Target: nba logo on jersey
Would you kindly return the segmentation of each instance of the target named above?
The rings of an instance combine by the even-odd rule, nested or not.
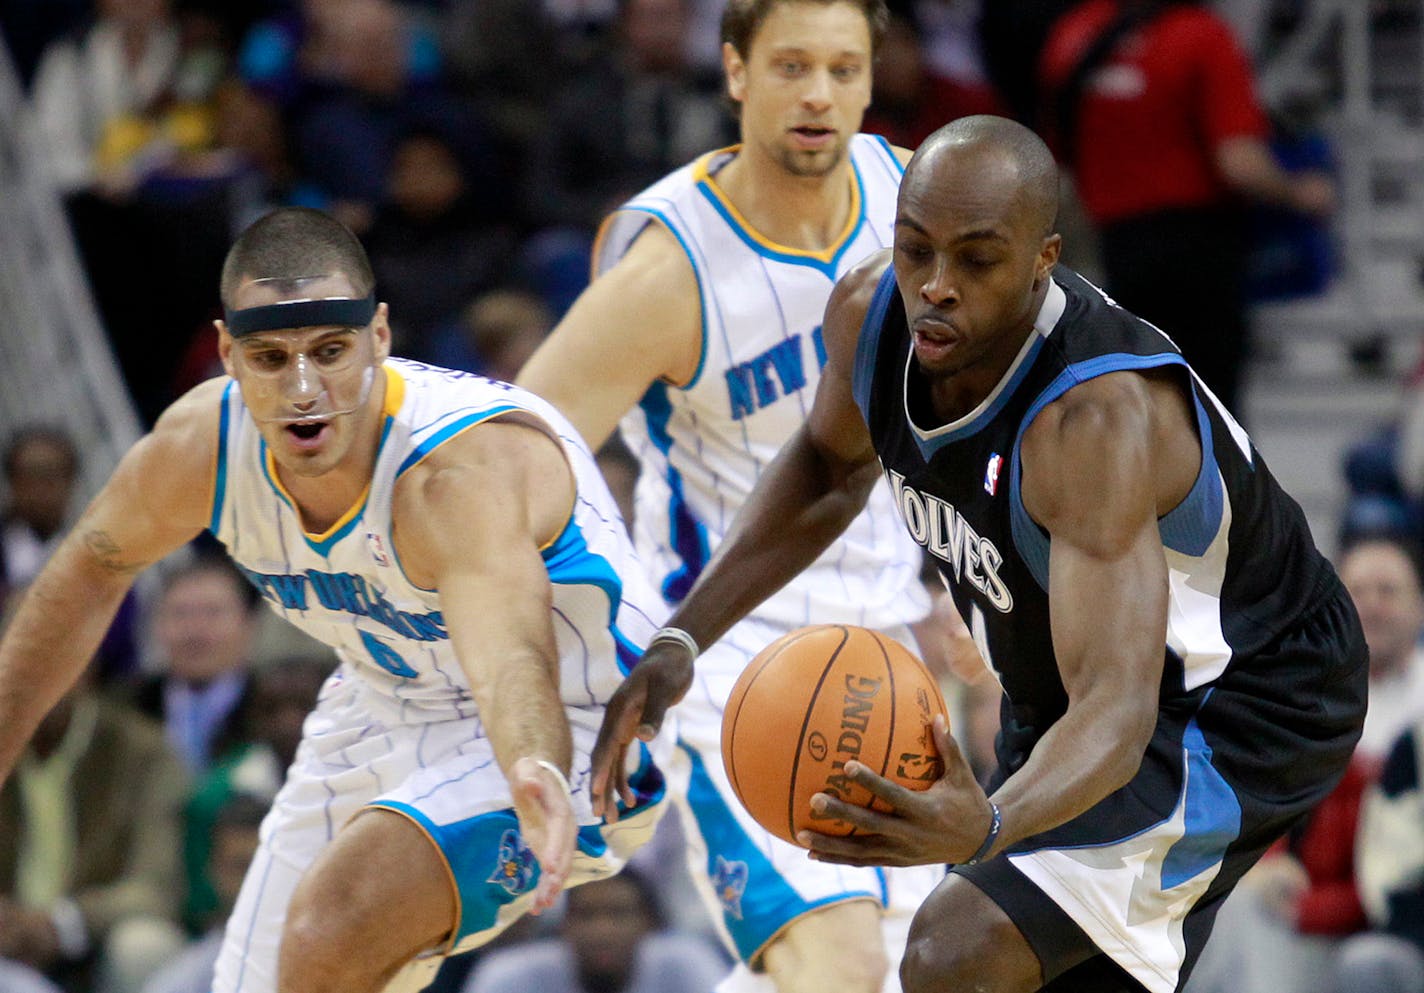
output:
[[[727,914],[732,918],[738,920],[742,919],[741,899],[747,885],[749,874],[749,867],[745,861],[729,861],[718,853],[712,882],[718,898]]]
[[[991,496],[996,494],[998,482],[1003,460],[1001,454],[995,453],[990,456],[987,465],[984,480],[984,489]]]
[[[366,538],[372,559],[379,565],[385,567],[390,566],[390,560],[385,550],[380,535],[374,532],[367,532]]]

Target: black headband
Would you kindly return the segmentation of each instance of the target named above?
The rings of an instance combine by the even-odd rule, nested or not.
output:
[[[363,298],[328,298],[299,300],[234,310],[225,310],[225,321],[228,331],[235,337],[262,331],[329,326],[362,328],[371,322],[376,310],[375,291]]]

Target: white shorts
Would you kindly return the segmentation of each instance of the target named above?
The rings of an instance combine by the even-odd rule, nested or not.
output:
[[[946,874],[943,865],[897,868],[859,868],[812,861],[805,850],[775,837],[755,822],[738,801],[725,773],[721,756],[721,717],[735,680],[754,655],[788,630],[748,617],[698,659],[694,683],[677,709],[679,748],[677,778],[689,778],[685,804],[678,798],[688,842],[692,874],[727,944],[741,960],[758,969],[763,949],[797,918],[831,904],[858,899],[876,900],[886,911],[885,939],[893,976],[897,975],[911,916]],[[914,650],[916,645],[908,626],[883,631]]]
[[[296,760],[261,829],[261,841],[228,924],[215,975],[214,993],[271,993],[275,990],[279,946],[288,903],[307,869],[345,823],[368,806],[400,812],[421,827],[445,859],[458,892],[459,918],[450,942],[411,964],[388,989],[415,990],[430,982],[443,957],[487,943],[528,909],[538,877],[538,865],[520,837],[509,788],[477,718],[405,724],[381,721],[362,681],[338,671],[324,688],[316,710],[308,717]],[[579,824],[578,846],[568,887],[616,874],[636,849],[649,840],[665,807],[666,784],[652,755],[668,755],[667,734],[642,750],[639,769],[631,778],[640,800],[612,826],[592,816],[589,794],[590,757],[602,709],[569,709],[575,757],[570,783]]]

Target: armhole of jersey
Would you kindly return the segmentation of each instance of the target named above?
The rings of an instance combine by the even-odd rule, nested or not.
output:
[[[896,154],[894,148],[883,135],[875,134],[870,136],[878,143],[893,169],[902,177],[904,173],[905,167]]]
[[[1021,491],[1021,444],[1025,432],[1043,409],[1075,386],[1094,378],[1114,371],[1142,371],[1172,365],[1186,367],[1184,358],[1177,352],[1162,352],[1149,355],[1113,353],[1098,356],[1069,366],[1059,373],[1028,407],[1015,438],[1010,459],[1009,494],[1012,537],[1019,554],[1042,589],[1048,590],[1050,542],[1047,533],[1028,513],[1023,503]],[[1191,501],[1205,476],[1207,454],[1204,448],[1202,473],[1188,498],[1166,516],[1170,516]],[[1200,405],[1196,404],[1200,424],[1202,416]]]
[[[1201,462],[1198,475],[1186,497],[1175,507],[1159,518],[1159,528],[1164,546],[1195,559],[1207,553],[1220,528],[1225,507],[1224,485],[1215,453],[1214,438],[1211,422],[1204,406],[1194,387],[1194,378],[1183,364],[1184,383],[1193,406],[1201,452]]]
[[[870,403],[873,390],[875,368],[885,316],[896,290],[893,266],[888,266],[879,281],[858,334],[852,377],[853,396],[866,422],[870,422]]]
[[[621,214],[636,213],[645,214],[659,224],[677,240],[692,270],[697,289],[700,319],[699,336],[699,358],[693,374],[686,383],[677,383],[664,379],[668,386],[681,390],[689,390],[699,382],[706,363],[708,327],[707,303],[702,274],[690,245],[684,235],[660,209],[634,204],[621,207],[606,219],[600,229],[593,253],[593,265],[595,277],[599,274],[601,255],[606,246],[607,237]],[[609,268],[622,258],[647,226],[646,222],[618,253],[618,258],[609,263]]]
[[[225,501],[228,464],[228,441],[232,392],[236,387],[236,382],[232,381],[224,388],[221,398],[217,441],[212,482],[213,488],[212,493],[209,531],[216,539],[220,530]]]

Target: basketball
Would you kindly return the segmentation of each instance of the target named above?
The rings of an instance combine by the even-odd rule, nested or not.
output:
[[[849,625],[816,625],[795,630],[767,646],[751,661],[733,686],[723,718],[722,749],[725,768],[738,798],[754,819],[771,833],[795,845],[796,832],[806,829],[829,835],[847,835],[855,829],[841,820],[813,818],[809,799],[821,791],[853,804],[884,809],[884,804],[863,788],[853,784],[841,771],[848,760],[857,760],[882,776],[910,789],[925,790],[942,775],[943,765],[933,739],[931,724],[934,714],[948,714],[937,681],[921,661],[895,640],[868,629]]]

